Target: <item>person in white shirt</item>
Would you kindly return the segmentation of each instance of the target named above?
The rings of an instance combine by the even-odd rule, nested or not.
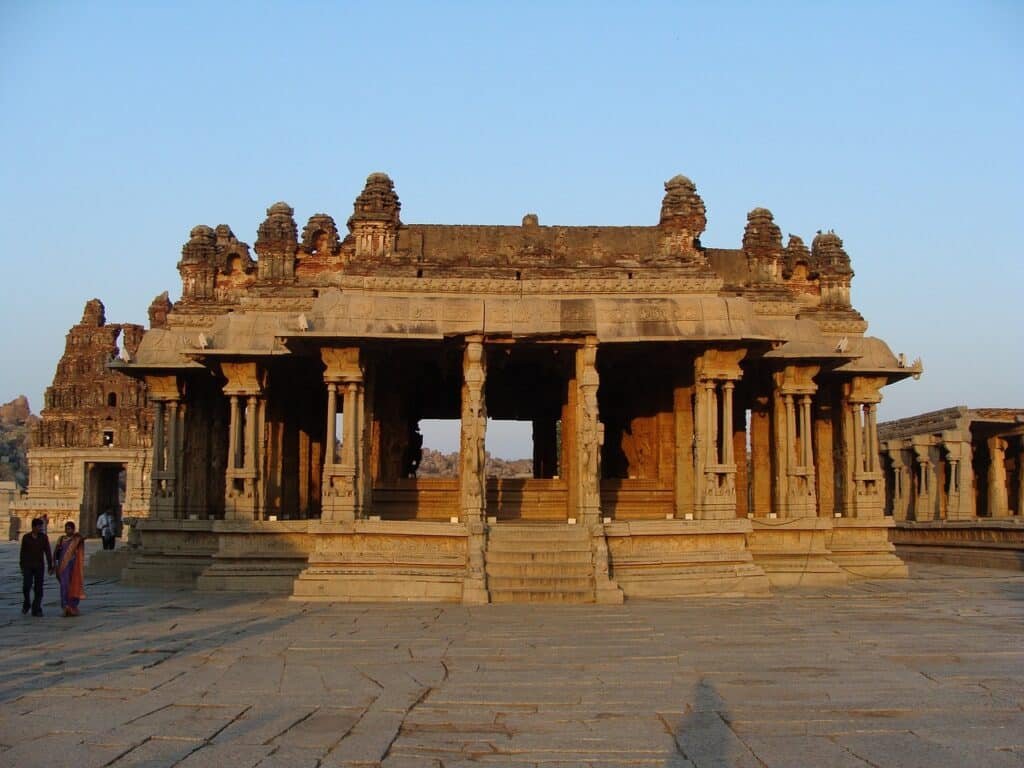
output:
[[[102,538],[104,550],[112,550],[115,548],[116,526],[116,520],[112,510],[106,509],[97,520],[97,526]]]

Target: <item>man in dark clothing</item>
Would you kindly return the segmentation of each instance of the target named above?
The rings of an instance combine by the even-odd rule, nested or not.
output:
[[[47,537],[43,531],[43,521],[37,518],[32,520],[31,531],[23,536],[20,551],[20,565],[23,576],[23,600],[22,614],[28,613],[30,606],[29,598],[30,589],[34,588],[34,598],[31,605],[32,616],[42,616],[42,607],[44,572],[44,557],[46,568],[53,574],[53,563],[50,545]]]

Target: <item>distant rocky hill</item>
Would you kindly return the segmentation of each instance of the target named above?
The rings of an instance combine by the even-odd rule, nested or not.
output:
[[[0,480],[13,480],[23,487],[27,487],[28,477],[27,452],[31,427],[38,417],[32,414],[28,399],[23,395],[7,403],[0,406]]]
[[[424,447],[417,475],[419,477],[453,477],[458,476],[459,459],[459,452],[445,453]],[[487,455],[486,470],[487,476],[500,477],[532,477],[532,460],[528,459],[508,460]]]

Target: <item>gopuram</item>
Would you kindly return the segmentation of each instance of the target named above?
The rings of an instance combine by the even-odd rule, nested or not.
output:
[[[53,384],[46,390],[41,418],[35,422],[30,433],[28,497],[11,503],[12,532],[28,532],[32,518],[48,516],[50,535],[63,530],[64,522],[73,521],[85,535],[97,535],[95,521],[104,510],[110,510],[120,522],[122,517],[146,517],[149,513],[149,472],[152,420],[144,383],[122,375],[109,367],[112,360],[133,356],[146,329],[141,325],[107,323],[103,303],[96,299],[86,302],[81,322],[71,328],[66,337],[65,350],[57,366]]]
[[[151,409],[148,515],[135,526],[141,545],[122,576],[129,583],[182,583],[205,589],[287,593],[299,599],[492,601],[531,600],[618,602],[625,596],[764,595],[771,585],[843,583],[849,578],[906,576],[890,542],[876,415],[884,385],[921,372],[866,333],[867,322],[850,304],[852,267],[838,235],[818,232],[809,247],[792,234],[785,245],[770,210],[751,210],[739,249],[704,248],[705,206],[692,181],[679,175],[666,183],[658,224],[651,226],[544,226],[530,213],[519,226],[406,225],[391,178],[374,172],[356,200],[344,235],[328,214],[314,214],[300,232],[289,205],[276,202],[257,231],[255,254],[226,227],[196,226],[182,249],[180,301],[156,300],[149,329],[110,366],[143,384]],[[532,425],[532,478],[488,478],[484,469],[488,420],[517,420]],[[460,420],[461,444],[458,477],[417,477],[423,419]]]

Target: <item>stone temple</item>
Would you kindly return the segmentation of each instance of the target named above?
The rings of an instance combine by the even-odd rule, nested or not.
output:
[[[531,213],[517,226],[415,225],[402,222],[399,198],[389,176],[374,172],[357,198],[343,234],[329,214],[315,213],[300,231],[289,204],[274,203],[257,232],[254,257],[226,225],[194,227],[178,262],[183,294],[173,307],[164,293],[150,309],[151,327],[110,365],[130,392],[143,389],[151,410],[128,425],[112,427],[114,444],[135,427],[150,449],[135,469],[148,507],[135,524],[137,549],[122,577],[130,583],[175,582],[205,589],[288,593],[300,599],[489,601],[534,600],[618,602],[625,596],[757,595],[776,585],[841,583],[853,578],[906,576],[890,542],[876,413],[883,386],[922,371],[866,333],[867,322],[851,305],[852,264],[837,234],[819,231],[810,244],[782,233],[769,209],[752,209],[738,249],[704,247],[705,205],[691,180],[679,175],[666,182],[659,218],[653,226],[545,226]],[[532,428],[532,478],[486,477],[487,420],[526,421]],[[458,419],[461,439],[458,477],[418,477],[422,419]]]

